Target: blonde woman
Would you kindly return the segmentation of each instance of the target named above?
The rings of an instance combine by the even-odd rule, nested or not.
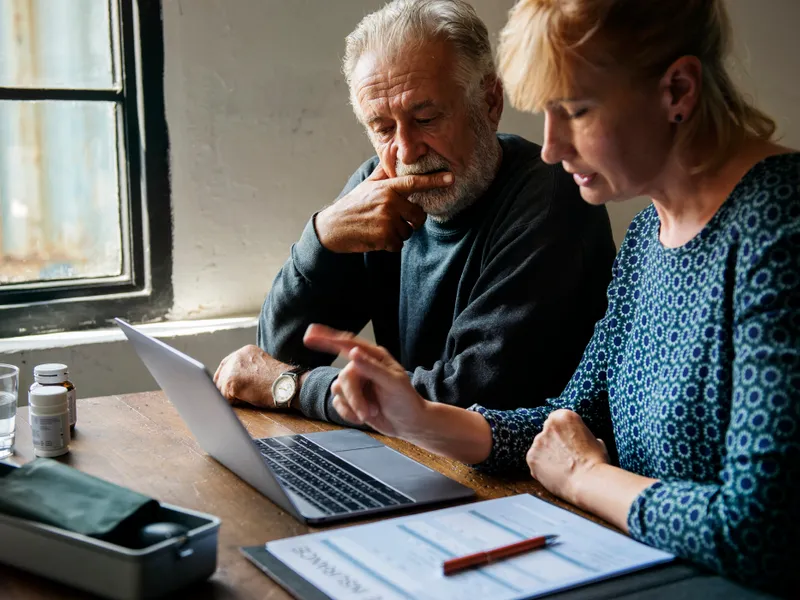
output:
[[[723,0],[523,0],[515,6],[501,38],[499,64],[512,104],[524,110],[545,112],[543,158],[572,172],[586,202],[599,205],[647,194],[653,203],[633,220],[618,255],[608,293],[609,306],[565,391],[542,408],[500,412],[473,406],[469,411],[424,401],[412,388],[405,373],[386,351],[345,334],[312,325],[306,344],[326,351],[348,353],[352,361],[333,385],[336,409],[345,418],[486,470],[525,468],[554,494],[604,519],[642,541],[757,586],[788,593],[800,583],[800,571],[793,562],[800,533],[800,155],[773,142],[774,122],[743,99],[724,69],[731,33]]]

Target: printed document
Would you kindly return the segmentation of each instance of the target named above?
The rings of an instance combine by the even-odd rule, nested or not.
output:
[[[525,494],[270,542],[266,546],[267,551],[334,600],[481,599],[511,600],[534,597],[641,569],[673,560],[672,555],[647,546],[530,495]],[[442,564],[445,560],[501,546],[544,534],[558,534],[558,543],[486,566],[447,576],[443,575]]]

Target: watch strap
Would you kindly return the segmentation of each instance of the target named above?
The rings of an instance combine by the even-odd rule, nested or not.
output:
[[[298,377],[311,369],[308,367],[300,366],[296,366],[281,374],[293,374]]]

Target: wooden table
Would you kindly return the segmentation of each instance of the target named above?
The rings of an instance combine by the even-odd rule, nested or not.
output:
[[[223,521],[219,533],[217,573],[208,581],[175,595],[179,598],[227,600],[259,599],[282,600],[291,596],[244,558],[237,548],[318,530],[300,523],[203,452],[177,413],[161,392],[139,394],[79,400],[77,429],[69,455],[56,459],[90,474],[127,487],[164,502],[216,515]],[[557,594],[552,600],[574,600],[622,598],[641,600],[763,599],[769,597],[680,562]],[[601,521],[557,499],[529,477],[502,480],[478,473],[459,463],[432,454],[410,444],[375,434],[382,442],[477,491],[477,501],[527,492],[605,525]],[[4,600],[78,599],[90,595],[0,564],[0,597]],[[339,427],[291,414],[265,412],[236,407],[239,417],[254,438],[327,430]],[[15,463],[21,464],[34,458],[27,408],[18,411]]]
[[[192,598],[259,598],[282,599],[291,597],[243,557],[237,548],[310,532],[317,529],[300,523],[203,452],[174,408],[161,392],[78,400],[78,424],[70,453],[59,460],[87,473],[130,488],[164,502],[216,515],[222,520],[219,536],[217,573],[206,583],[191,592]],[[477,499],[482,500],[522,493],[530,493],[578,512],[555,498],[529,477],[514,481],[502,480],[478,473],[462,464],[437,456],[405,442],[375,434],[380,441],[477,491]],[[236,407],[239,417],[254,438],[337,429],[336,425],[311,420],[292,414],[266,412]],[[17,600],[47,598],[86,598],[85,594],[5,566],[0,565],[0,597]],[[18,412],[15,463],[20,464],[34,459],[27,407]]]

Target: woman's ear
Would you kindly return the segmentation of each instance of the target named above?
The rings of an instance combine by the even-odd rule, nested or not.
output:
[[[688,120],[693,113],[697,105],[702,87],[702,64],[696,56],[683,56],[672,63],[667,69],[660,82],[660,89],[665,113],[671,122],[678,123]]]

